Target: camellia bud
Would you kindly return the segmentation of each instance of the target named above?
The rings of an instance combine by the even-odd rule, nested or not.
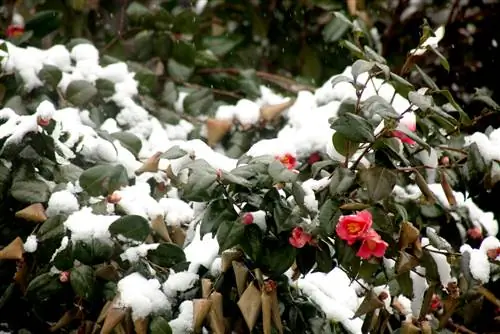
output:
[[[254,219],[253,215],[251,214],[253,213],[245,213],[242,218],[243,218],[242,220],[244,225],[249,225],[253,223]]]
[[[37,119],[37,124],[40,126],[44,127],[49,125],[50,124],[50,120],[52,119],[48,118],[45,118],[38,116]]]
[[[378,298],[382,301],[386,300],[389,296],[389,295],[386,291],[382,291],[378,296]]]
[[[271,280],[268,280],[264,282],[264,290],[268,293],[270,293],[277,288],[277,285],[275,281]]]
[[[113,194],[108,195],[106,199],[108,203],[115,204],[117,204],[121,199],[121,197],[119,193],[115,192],[111,193]]]
[[[67,271],[63,271],[62,273],[61,271],[59,278],[60,282],[65,283],[69,281],[70,273]]]
[[[441,159],[441,163],[444,167],[445,166],[449,165],[450,161],[449,157],[447,156],[443,156]]]
[[[467,232],[467,233],[471,239],[482,239],[483,237],[481,229],[478,227],[473,227],[475,228],[470,228]]]

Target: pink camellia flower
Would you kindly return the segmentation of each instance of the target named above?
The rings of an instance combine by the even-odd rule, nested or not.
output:
[[[302,227],[295,227],[292,231],[291,235],[289,238],[289,242],[293,247],[298,248],[302,248],[307,244],[312,242],[312,238],[311,234],[304,231]]]
[[[287,153],[281,156],[276,156],[276,159],[280,161],[286,168],[292,170],[296,166],[297,162],[296,158],[291,154],[289,153]]]
[[[399,120],[399,124],[396,130],[392,131],[392,136],[398,138],[403,142],[411,145],[415,144],[415,141],[407,136],[403,131],[399,130],[397,130],[403,127],[407,129],[412,132],[416,132],[416,117],[414,113],[412,112],[408,112],[403,115],[403,117]]]
[[[439,310],[442,306],[441,300],[439,296],[437,294],[433,294],[433,296],[431,300],[430,309],[431,311],[435,311]]]
[[[388,245],[375,230],[371,229],[366,232],[367,233],[363,236],[363,240],[361,246],[358,251],[356,255],[363,259],[368,259],[373,256],[378,257],[382,257],[387,249]]]
[[[372,224],[372,216],[370,212],[366,210],[364,210],[355,214],[345,216],[341,216],[338,223],[336,227],[336,232],[339,237],[344,240],[347,241],[348,245],[352,245],[356,240],[363,238],[364,234],[371,228]]]
[[[242,218],[242,221],[244,225],[249,225],[253,223],[254,219],[252,213],[245,213]]]

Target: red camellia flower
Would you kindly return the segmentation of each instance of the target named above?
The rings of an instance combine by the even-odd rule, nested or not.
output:
[[[312,242],[312,235],[304,231],[302,227],[295,227],[292,231],[291,235],[289,238],[289,242],[293,247],[298,248],[302,248],[308,243]]]
[[[319,153],[317,152],[315,152],[311,154],[308,159],[308,164],[311,165],[321,160],[321,157]]]
[[[365,210],[356,214],[344,216],[341,216],[338,223],[336,227],[336,232],[339,237],[344,240],[347,241],[348,245],[352,245],[356,241],[363,237],[366,232],[371,228],[372,224],[372,216],[370,212]]]
[[[392,136],[398,138],[404,143],[410,144],[411,145],[415,144],[415,141],[407,136],[404,132],[403,132],[397,129],[403,127],[414,133],[416,130],[416,117],[414,113],[413,112],[409,112],[404,114],[402,118],[400,119],[398,128],[391,133]]]
[[[280,161],[286,168],[291,170],[295,167],[297,162],[295,157],[292,155],[288,153],[282,156],[276,156],[276,159]]]
[[[19,25],[9,25],[7,28],[6,35],[8,38],[17,37],[21,36],[24,32],[24,27]]]
[[[363,240],[361,246],[358,251],[356,255],[363,259],[368,259],[373,256],[378,257],[382,257],[387,249],[388,245],[385,241],[383,241],[379,234],[375,230],[371,229],[366,232],[367,233],[363,236]]]
[[[442,305],[440,297],[436,294],[434,294],[431,300],[431,302],[430,307],[431,311],[435,311],[441,308]]]

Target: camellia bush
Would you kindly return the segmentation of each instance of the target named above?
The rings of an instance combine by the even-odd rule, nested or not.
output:
[[[498,221],[475,200],[495,187],[499,177],[496,129],[465,135],[461,129],[474,123],[449,92],[441,88],[415,64],[415,57],[434,52],[446,69],[448,62],[436,47],[442,30],[425,27],[421,40],[407,58],[405,75],[419,75],[426,85],[419,88],[391,70],[384,58],[368,46],[344,42],[345,50],[358,59],[315,90],[298,84],[298,93],[288,94],[245,80],[239,88],[253,93],[231,101],[215,98],[213,90],[197,86],[179,88],[175,77],[161,82],[143,67],[103,54],[90,42],[79,39],[45,49],[17,46],[5,40],[2,44],[3,107],[0,111],[0,177],[1,193],[0,244],[0,318],[5,331],[109,333],[254,333],[411,333],[486,332],[497,327],[499,258]],[[171,57],[169,73],[189,73]],[[495,110],[497,103],[484,97],[484,105]],[[340,16],[350,28],[357,29],[351,21]]]

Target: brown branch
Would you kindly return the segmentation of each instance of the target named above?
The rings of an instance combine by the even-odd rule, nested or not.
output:
[[[293,79],[270,73],[261,71],[256,71],[255,73],[257,77],[275,84],[290,92],[297,93],[302,90],[307,90],[312,92],[316,89],[311,86],[300,84],[293,80]],[[238,75],[244,70],[236,68],[207,68],[203,69],[199,69],[197,72],[200,74],[215,74],[224,73],[234,75]]]
[[[462,325],[456,324],[452,321],[454,320],[449,319],[446,327],[456,333],[473,334],[477,334],[477,333],[470,330],[466,327]]]

